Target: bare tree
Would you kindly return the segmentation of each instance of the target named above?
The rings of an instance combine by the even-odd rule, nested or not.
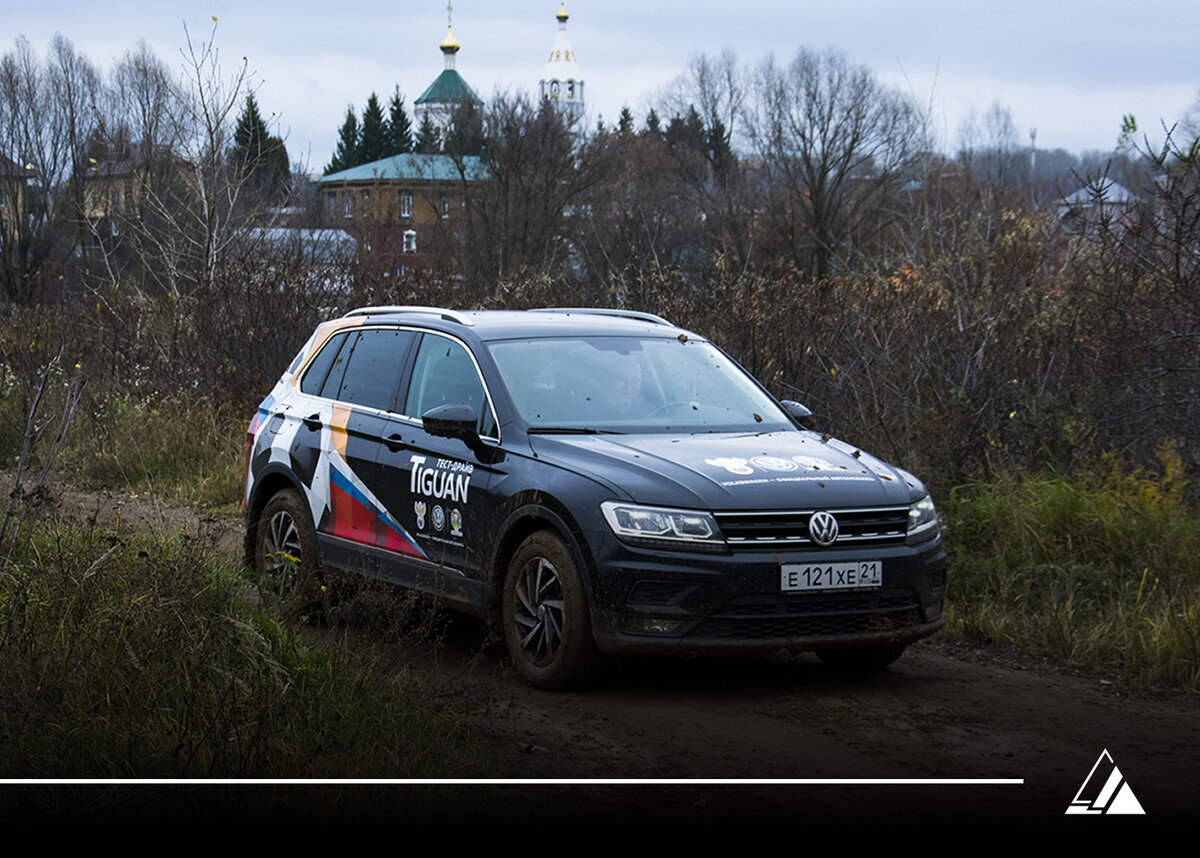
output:
[[[70,252],[75,212],[80,208],[82,187],[69,181],[81,166],[83,147],[96,125],[96,98],[100,78],[94,66],[60,35],[55,35],[45,62],[38,58],[27,40],[19,37],[14,51],[0,58],[0,191],[4,208],[3,226],[0,230],[0,273],[7,301],[27,302],[41,294],[47,284],[58,277]]]
[[[670,172],[674,181],[671,196],[684,196],[698,211],[700,229],[705,239],[707,255],[713,263],[719,260],[740,270],[749,265],[753,248],[753,224],[757,215],[754,203],[747,193],[744,165],[737,154],[742,142],[742,120],[750,90],[751,73],[739,64],[735,53],[728,49],[715,57],[701,54],[692,57],[686,69],[660,97],[660,108],[663,115],[672,117],[667,133]],[[678,135],[672,134],[677,128],[686,132]]]
[[[597,180],[596,158],[590,157],[579,132],[572,129],[571,121],[547,101],[535,107],[525,95],[497,96],[483,112],[482,125],[484,177],[480,178],[473,157],[453,146],[448,151],[464,178],[465,217],[456,220],[459,269],[480,284],[494,285],[526,269],[547,273],[561,272],[571,251],[569,216],[585,190]]]
[[[660,113],[667,116],[685,115],[691,106],[695,105],[705,123],[710,126],[720,123],[732,141],[736,141],[741,130],[739,126],[750,91],[750,72],[739,64],[736,54],[727,48],[718,56],[699,54],[692,56],[684,73],[663,91],[658,99]]]
[[[763,168],[759,183],[769,201],[774,229],[800,269],[816,279],[832,274],[837,258],[855,242],[867,241],[878,226],[879,215],[887,210],[879,199],[894,185],[912,155],[925,147],[925,118],[911,98],[880,84],[868,68],[852,64],[843,53],[801,49],[787,67],[781,67],[770,57],[759,67],[755,82],[755,104],[747,126]]]

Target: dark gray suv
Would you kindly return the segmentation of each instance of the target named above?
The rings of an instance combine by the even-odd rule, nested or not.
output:
[[[419,307],[376,307],[320,325],[257,411],[248,431],[245,509],[247,555],[263,578],[281,583],[305,582],[332,568],[375,576],[437,596],[444,604],[482,617],[503,634],[515,665],[536,686],[560,689],[587,681],[603,654],[815,651],[830,664],[863,667],[887,666],[912,642],[942,627],[947,563],[934,504],[920,481],[854,447],[803,428],[804,406],[778,401],[724,353],[701,337],[646,314],[584,309],[466,312]]]

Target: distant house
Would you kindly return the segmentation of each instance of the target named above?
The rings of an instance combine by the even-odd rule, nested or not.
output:
[[[1131,222],[1139,201],[1133,193],[1115,181],[1108,179],[1101,179],[1086,185],[1061,200],[1058,207],[1058,218],[1069,232],[1081,235],[1095,235],[1115,227],[1123,228]]]
[[[140,219],[155,197],[162,199],[172,196],[183,196],[191,181],[192,166],[175,154],[163,153],[148,157],[137,147],[133,153],[104,159],[89,158],[80,176],[83,187],[83,213],[95,240],[119,239],[124,223]]]
[[[33,175],[32,168],[25,167],[0,153],[0,241],[7,248],[17,241],[22,218],[27,215],[29,202],[27,189]]]
[[[403,263],[408,267],[425,267],[429,261],[420,257],[443,222],[452,219],[462,207],[464,183],[477,181],[485,176],[486,171],[480,158],[471,156],[458,159],[448,155],[402,154],[323,176],[315,181],[320,193],[324,225],[331,228],[384,227],[399,237],[399,252],[408,257]]]

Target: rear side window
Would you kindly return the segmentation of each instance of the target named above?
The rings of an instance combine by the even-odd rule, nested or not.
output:
[[[357,405],[390,411],[394,406],[400,373],[415,335],[411,332],[388,329],[368,329],[364,331],[334,335],[311,363],[301,382],[300,388],[302,392]]]
[[[337,357],[347,338],[347,334],[343,333],[331,337],[308,367],[300,383],[300,390],[305,394],[321,396],[328,396],[323,390],[326,381]],[[341,373],[337,372],[337,382],[332,386],[335,391],[340,384]],[[338,369],[344,369],[344,357]]]

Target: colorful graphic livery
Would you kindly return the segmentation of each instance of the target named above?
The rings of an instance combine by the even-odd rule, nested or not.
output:
[[[307,600],[330,569],[365,574],[434,595],[447,606],[477,615],[504,637],[515,665],[536,686],[565,689],[591,679],[605,654],[815,651],[832,666],[881,667],[942,625],[947,566],[934,504],[918,479],[844,443],[804,428],[810,412],[798,403],[776,400],[717,347],[648,314],[587,309],[469,312],[420,307],[365,308],[318,327],[251,420],[247,436],[246,551],[263,584]]]

